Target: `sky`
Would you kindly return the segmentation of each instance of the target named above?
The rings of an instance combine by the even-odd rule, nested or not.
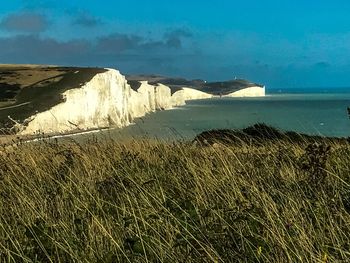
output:
[[[2,0],[0,7],[0,63],[21,63],[77,66],[108,67],[115,68],[126,74],[156,74],[193,79],[216,80],[227,80],[237,77],[263,84],[272,89],[299,88],[307,88],[350,87],[350,0],[247,0],[243,1],[227,0],[178,0],[174,1],[146,0],[83,0]]]

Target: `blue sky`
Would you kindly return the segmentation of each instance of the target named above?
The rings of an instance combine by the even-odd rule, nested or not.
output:
[[[124,73],[150,73],[191,78],[202,78],[208,80],[221,80],[239,77],[262,83],[271,88],[330,87],[350,87],[350,1],[300,0],[265,0],[236,1],[230,0],[205,1],[193,0],[161,1],[151,0],[147,1],[135,0],[122,1],[72,0],[51,1],[37,0],[4,0],[0,7],[0,63],[32,63],[89,66],[115,67]]]

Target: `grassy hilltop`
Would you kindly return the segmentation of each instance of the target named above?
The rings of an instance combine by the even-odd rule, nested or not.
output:
[[[110,141],[91,140],[87,144],[48,142],[21,145],[14,151],[4,151],[0,158],[0,257],[3,262],[336,262],[347,262],[350,257],[350,146],[346,139],[328,139],[298,136],[299,140],[290,140],[295,134],[285,135],[270,129],[267,137],[266,128],[259,134],[259,125],[238,133],[221,132],[205,133],[197,137],[197,143],[176,142],[171,144],[153,141],[133,141],[121,143]]]

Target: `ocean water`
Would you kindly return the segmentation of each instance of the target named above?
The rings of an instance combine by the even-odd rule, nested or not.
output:
[[[265,123],[280,129],[300,132],[308,134],[329,136],[344,137],[350,136],[350,120],[346,108],[350,106],[350,93],[339,93],[309,94],[273,94],[260,98],[219,98],[204,100],[198,100],[190,101],[184,106],[173,109],[149,114],[142,118],[135,120],[134,124],[128,127],[121,129],[114,129],[107,132],[103,132],[101,136],[111,136],[115,138],[133,138],[148,137],[162,139],[192,139],[200,132],[211,129],[240,129],[256,123]]]

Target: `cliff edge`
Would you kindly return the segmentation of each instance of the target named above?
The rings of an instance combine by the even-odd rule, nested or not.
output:
[[[128,125],[136,118],[141,117],[150,112],[168,109],[185,104],[187,100],[212,98],[218,96],[240,97],[249,96],[265,96],[265,88],[251,84],[240,89],[230,89],[222,84],[217,89],[214,84],[204,85],[206,82],[196,81],[175,83],[169,79],[153,79],[125,76],[115,69],[58,68],[39,68],[40,72],[35,72],[38,68],[32,69],[21,68],[16,71],[9,69],[0,71],[0,77],[7,82],[0,82],[0,100],[0,116],[3,132],[21,135],[33,135],[53,133],[63,133],[111,127],[124,127]],[[39,81],[37,79],[40,74],[45,75],[44,79]],[[10,79],[10,75],[16,75],[16,81]],[[27,81],[22,80],[25,76]],[[36,77],[32,76],[36,73]]]

